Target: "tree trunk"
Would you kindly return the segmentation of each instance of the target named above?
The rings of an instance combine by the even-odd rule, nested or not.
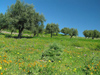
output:
[[[38,32],[37,35],[38,37]]]
[[[51,33],[51,39],[52,37],[52,31]]]
[[[18,38],[21,38],[21,35],[22,31],[20,29],[18,36]]]
[[[0,28],[0,34],[2,32],[2,28]]]
[[[94,39],[94,37],[91,38]]]
[[[71,40],[72,36],[70,36],[70,38]]]
[[[23,29],[24,29],[24,27],[22,28],[19,27],[19,31],[18,38],[21,38]]]
[[[34,35],[35,37],[36,33],[34,33]]]
[[[11,36],[13,32],[11,30]]]

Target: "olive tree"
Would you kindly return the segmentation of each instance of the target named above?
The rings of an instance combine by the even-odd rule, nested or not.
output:
[[[57,34],[55,35],[57,35],[59,31],[60,31],[58,26],[60,25],[53,23],[49,24],[49,22],[46,26],[46,30],[45,28],[46,33],[50,33],[52,38],[52,34],[55,33]]]
[[[33,27],[33,29],[37,28],[38,24],[39,26],[39,22],[42,26],[43,24],[43,23],[45,20],[43,15],[39,15],[39,13],[37,17],[37,12],[35,12],[34,6],[29,4],[24,4],[26,3],[19,1],[21,0],[16,0],[16,3],[11,5],[10,8],[9,6],[7,12],[9,20],[7,21],[9,21],[9,25],[11,26],[8,26],[12,29],[17,29],[19,31],[18,38],[21,38],[22,31],[25,29],[33,30],[32,29]]]
[[[78,34],[78,33],[77,29],[71,28],[69,31],[70,38],[74,37],[72,36],[77,36]]]
[[[69,28],[65,27],[62,29],[61,28],[61,32],[65,34],[63,35],[68,35],[70,30]]]

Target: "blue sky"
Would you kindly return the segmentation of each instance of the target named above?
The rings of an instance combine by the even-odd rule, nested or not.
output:
[[[84,35],[82,34],[84,30],[92,30],[96,29],[96,30],[100,31],[100,0],[22,0],[20,1],[24,1],[24,2],[29,4],[33,4],[36,11],[37,12],[41,13],[39,14],[43,13],[46,19],[46,22],[44,22],[45,27],[47,23],[57,23],[59,24],[59,28],[61,29],[65,27],[72,28],[76,28],[78,30],[78,34],[80,34],[77,36],[83,37]],[[11,5],[16,3],[16,0],[0,0],[0,13],[5,13],[7,9],[7,6],[11,6]]]

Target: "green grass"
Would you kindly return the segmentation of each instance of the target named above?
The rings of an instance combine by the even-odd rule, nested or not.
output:
[[[100,39],[96,39],[92,40],[93,39],[87,39],[79,37],[73,37],[71,40],[69,36],[63,36],[59,34],[58,36],[53,36],[53,38],[51,38],[49,34],[42,34],[38,36],[40,37],[35,37],[23,36],[25,37],[21,39],[11,38],[11,36],[7,34],[0,33],[0,73],[4,75],[100,75]],[[61,56],[59,56],[60,60],[56,60],[53,62],[52,62],[49,60],[41,59],[42,55],[45,50],[49,50],[50,46],[48,45],[55,43],[53,42],[57,43],[63,47]],[[12,35],[13,37],[16,35]]]

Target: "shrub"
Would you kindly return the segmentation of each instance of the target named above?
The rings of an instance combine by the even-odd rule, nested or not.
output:
[[[62,53],[62,48],[59,44],[55,43],[52,44],[48,47],[50,48],[46,50],[42,53],[42,57],[41,58],[45,60],[51,60],[53,62],[57,60],[60,60],[60,56]]]
[[[72,46],[79,47],[83,47],[83,44],[79,42],[74,42],[73,41]]]
[[[99,44],[96,46],[96,50],[100,50],[100,46]]]

